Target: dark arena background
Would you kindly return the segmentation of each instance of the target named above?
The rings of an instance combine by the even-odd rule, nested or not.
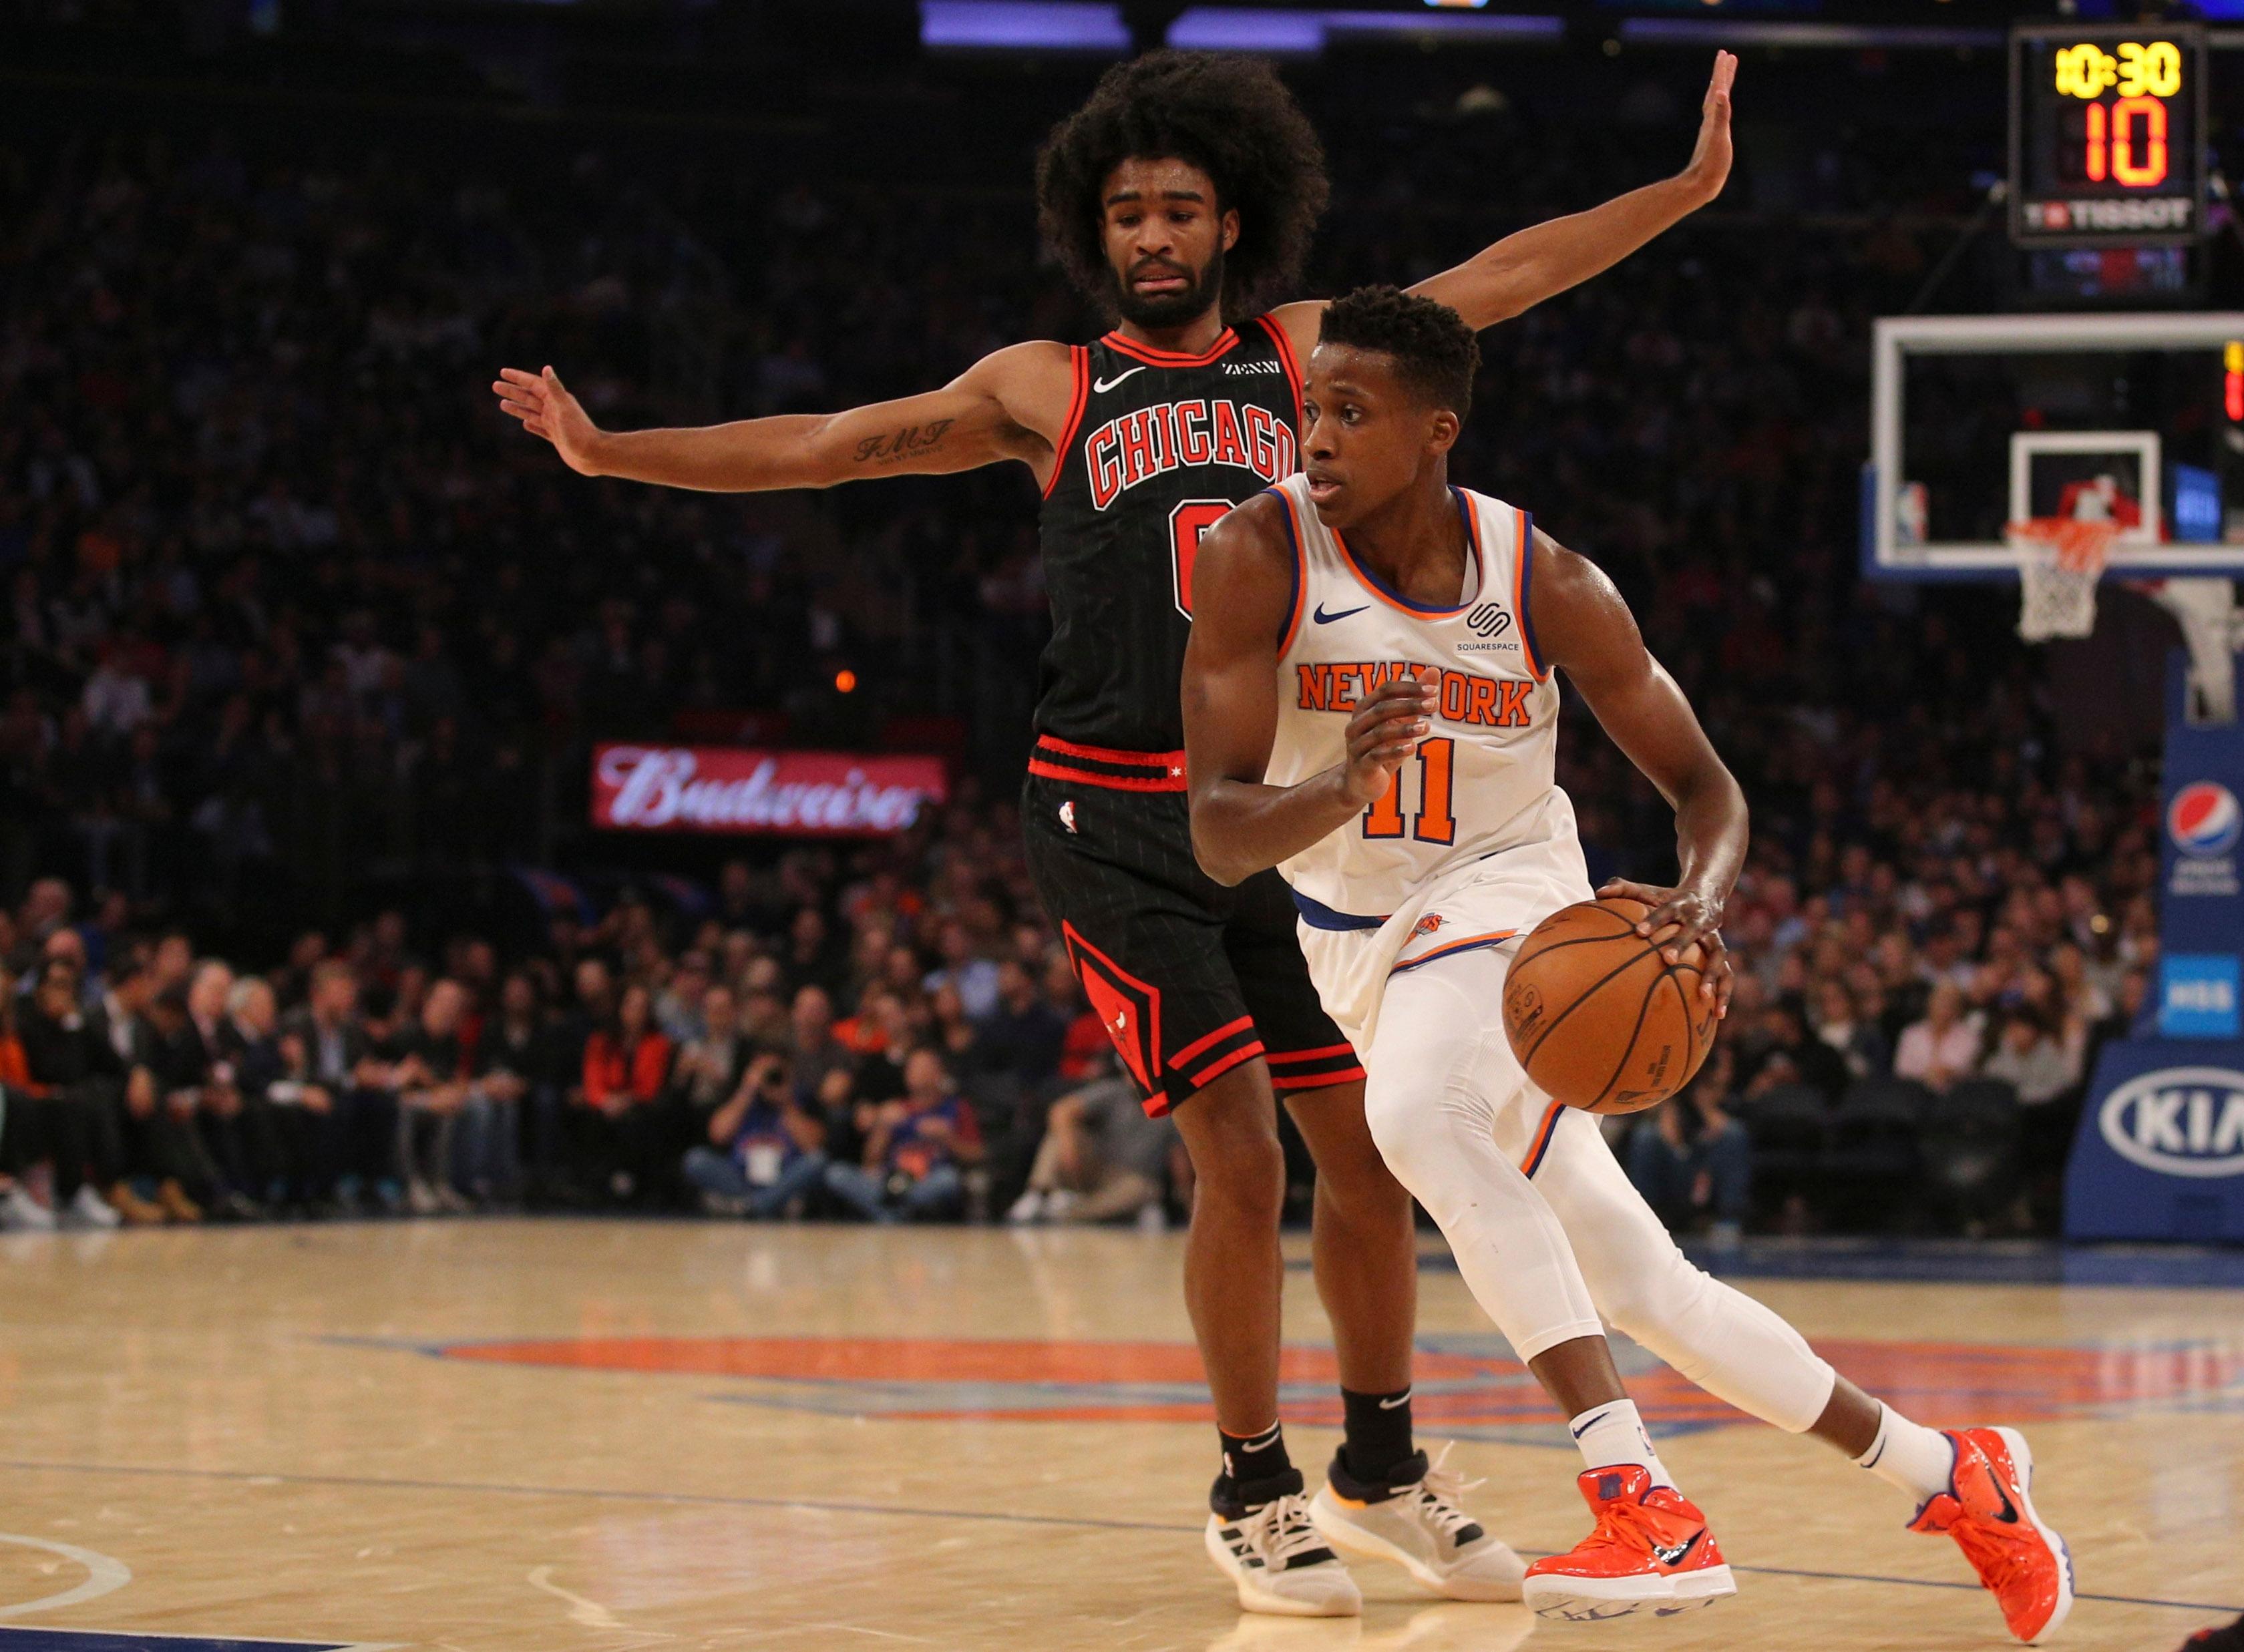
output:
[[[1854,1381],[1933,1428],[2019,1427],[2076,1577],[2067,1644],[2162,1652],[2244,1613],[2244,889],[2234,586],[2244,537],[2244,3],[2068,0],[1368,0],[1351,7],[994,0],[0,0],[0,1652],[328,1648],[585,1652],[902,1645],[954,1649],[1982,1648],[2011,1643],[1967,1564],[1872,1476],[1731,1408],[1618,1332],[1614,1359],[1663,1456],[1720,1534],[1740,1591],[1713,1613],[1596,1628],[1440,1595],[1360,1557],[1362,1615],[1315,1622],[1244,1611],[1201,1549],[1214,1411],[1179,1279],[1199,1190],[1179,1124],[1141,1112],[1102,974],[1049,911],[1024,857],[1021,799],[1051,621],[1034,482],[1020,464],[767,492],[692,491],[578,475],[493,398],[500,368],[552,369],[605,430],[828,413],[936,388],[1018,340],[1088,343],[1110,327],[1038,236],[1036,152],[1114,63],[1167,45],[1266,57],[1323,140],[1332,186],[1297,297],[1422,281],[1516,233],[1684,169],[1716,51],[1735,52],[1734,166],[1720,194],[1612,268],[1487,329],[1451,478],[1517,505],[1611,577],[1747,795],[1752,843],[1721,920],[1735,987],[1713,1053],[1673,1100],[1601,1124],[1615,1156],[1696,1264],[1774,1307]],[[1575,1440],[1420,1213],[1414,1406],[1436,1488],[1531,1561],[1581,1538]],[[1310,1490],[1342,1435],[1343,1351],[1312,1278],[1310,1147],[1282,1107],[1281,1413]],[[1676,880],[1675,813],[1565,688],[1557,749],[1592,880]]]

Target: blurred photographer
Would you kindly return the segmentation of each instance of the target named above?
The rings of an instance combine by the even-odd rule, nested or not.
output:
[[[792,1069],[785,1055],[767,1053],[754,1058],[736,1091],[710,1116],[706,1129],[708,1145],[694,1145],[685,1156],[682,1170],[710,1214],[767,1219],[781,1216],[821,1183],[827,1169],[825,1126],[816,1115],[802,1107],[794,1090]]]

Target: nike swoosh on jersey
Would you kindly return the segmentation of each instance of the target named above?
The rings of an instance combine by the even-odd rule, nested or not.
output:
[[[1327,613],[1320,603],[1313,617],[1315,623],[1321,624],[1335,623],[1366,610],[1369,604],[1337,613]]]
[[[1103,379],[1094,380],[1093,392],[1103,394],[1118,387],[1133,374],[1146,370],[1145,366],[1139,365],[1125,370],[1111,380]]]

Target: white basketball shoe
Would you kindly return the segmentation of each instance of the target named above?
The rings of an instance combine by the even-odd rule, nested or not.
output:
[[[1356,1616],[1362,1610],[1361,1594],[1343,1562],[1320,1534],[1311,1516],[1308,1500],[1296,1491],[1247,1508],[1235,1518],[1211,1513],[1204,1541],[1212,1561],[1234,1581],[1241,1608],[1250,1612],[1308,1617]]]
[[[1338,1456],[1310,1507],[1316,1528],[1333,1547],[1355,1560],[1380,1560],[1400,1565],[1423,1586],[1456,1601],[1514,1601],[1521,1600],[1525,1562],[1462,1507],[1463,1494],[1480,1481],[1467,1482],[1447,1467],[1448,1445],[1430,1465],[1420,1452],[1402,1472],[1416,1469],[1415,1477],[1377,1487],[1353,1481]]]

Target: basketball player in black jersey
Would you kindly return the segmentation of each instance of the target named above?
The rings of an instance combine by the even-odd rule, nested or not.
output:
[[[1416,1264],[1410,1199],[1386,1170],[1364,1123],[1362,1069],[1319,1002],[1298,951],[1288,892],[1271,873],[1225,889],[1199,870],[1190,839],[1179,691],[1198,537],[1223,511],[1295,469],[1301,363],[1316,338],[1321,302],[1273,303],[1294,287],[1328,188],[1316,134],[1267,65],[1244,57],[1159,52],[1114,67],[1039,155],[1037,191],[1044,233],[1075,279],[1119,324],[1091,346],[1024,342],[992,353],[941,390],[840,413],[625,433],[598,429],[553,371],[504,370],[494,388],[506,410],[581,473],[720,492],[819,487],[882,475],[948,473],[1010,460],[1028,465],[1044,496],[1040,538],[1053,616],[1024,812],[1031,866],[1090,1000],[1153,1112],[1172,1109],[1197,1172],[1185,1287],[1222,1436],[1206,1547],[1249,1609],[1318,1616],[1358,1612],[1356,1586],[1314,1527],[1278,1423],[1282,1167],[1274,1106],[1282,1095],[1316,1161],[1313,1273],[1333,1330],[1346,1425],[1329,1482],[1342,1502],[1370,1511],[1351,1551],[1401,1562],[1423,1581],[1457,1598],[1517,1599],[1521,1562],[1456,1505],[1458,1486],[1414,1448],[1409,1410]],[[1677,176],[1509,237],[1416,287],[1482,328],[1504,320],[1605,269],[1718,194],[1730,169],[1729,88],[1736,60],[1719,54],[1692,160]]]

